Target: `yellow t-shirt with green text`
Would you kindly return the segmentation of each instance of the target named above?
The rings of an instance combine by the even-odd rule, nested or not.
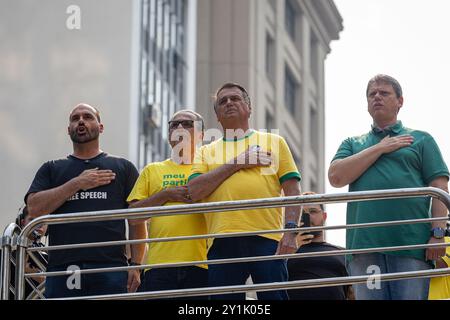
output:
[[[301,178],[287,143],[281,136],[265,132],[253,131],[244,138],[239,140],[230,140],[220,139],[202,147],[197,151],[189,180],[194,179],[199,175],[204,174],[216,169],[244,152],[250,147],[258,147],[263,151],[268,151],[272,152],[273,162],[271,167],[258,167],[240,170],[227,179],[211,194],[202,202],[211,202],[279,197],[282,191],[281,184],[285,181],[293,178],[299,180]],[[216,235],[218,233],[247,232],[263,230],[273,230],[282,228],[282,208],[278,207],[212,213],[204,213],[208,232]],[[279,241],[282,235],[279,233],[262,235],[267,238]]]
[[[180,165],[169,159],[162,162],[151,163],[144,168],[127,200],[129,202],[136,200],[140,201],[160,192],[165,189],[180,186],[186,185],[191,171],[192,165]],[[170,263],[196,261],[201,261],[206,260],[206,239],[201,239],[197,240],[190,240],[163,242],[153,242],[148,245],[147,264]],[[206,234],[206,227],[203,215],[199,214],[178,215],[169,216],[153,217],[149,220],[148,229],[150,238],[160,238]],[[186,204],[177,202],[168,202],[164,206]],[[207,268],[206,264],[199,267]]]
[[[450,275],[447,276],[431,278],[430,282],[429,293],[429,300],[450,299]],[[443,259],[450,268],[450,249],[449,245],[446,249],[446,255]],[[444,242],[449,243],[450,241],[450,237],[446,237]]]

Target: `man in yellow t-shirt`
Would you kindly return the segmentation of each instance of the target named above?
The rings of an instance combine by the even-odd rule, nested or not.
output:
[[[188,110],[183,110],[174,114],[169,124],[169,142],[172,148],[172,154],[171,158],[161,162],[151,163],[144,168],[127,200],[130,204],[130,208],[181,204],[192,203],[187,192],[187,180],[191,171],[193,159],[197,143],[201,143],[203,135],[203,118],[198,113]],[[199,265],[198,266],[155,268],[145,270],[142,288],[146,291],[152,291],[203,287],[207,285],[207,265]],[[153,242],[148,245],[147,264],[174,263],[178,262],[201,261],[206,260],[206,239],[190,240],[164,242]],[[190,214],[188,215],[178,215],[153,217],[149,220],[148,229],[150,238],[160,238],[206,234],[206,227],[203,214]]]
[[[223,138],[202,147],[197,152],[188,186],[191,198],[195,201],[213,202],[220,201],[279,197],[283,191],[286,196],[300,195],[300,176],[287,144],[281,136],[269,133],[252,130],[249,126],[249,118],[252,110],[248,94],[242,86],[228,82],[217,91],[214,106],[217,118],[223,128]],[[282,235],[278,233],[256,236],[225,238],[216,238],[209,243],[208,260],[236,258],[293,253],[298,249],[295,232]],[[205,217],[208,233],[216,234],[221,233],[258,231],[263,230],[280,230],[283,226],[282,208],[267,208],[265,209],[241,210],[229,212],[206,213]],[[288,280],[285,259],[237,264],[209,264],[209,286],[243,285],[250,274],[254,283],[280,282]],[[300,206],[285,208],[285,228],[297,228],[300,217]],[[285,290],[258,292],[258,299],[281,300],[288,298]],[[211,299],[245,299],[245,294],[212,295]]]
[[[447,276],[431,278],[430,282],[429,293],[428,299],[431,300],[450,299],[450,275]],[[437,260],[436,261],[436,268],[450,268],[450,248],[448,245],[446,248],[446,255]],[[445,237],[445,242],[450,244],[450,237]]]

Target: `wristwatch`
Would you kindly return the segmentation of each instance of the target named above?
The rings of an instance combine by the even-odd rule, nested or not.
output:
[[[299,228],[299,226],[294,222],[287,222],[284,227],[286,229],[292,229]],[[297,232],[291,232],[289,233],[298,234],[298,232]]]
[[[437,227],[431,230],[431,237],[433,237],[437,239],[441,239],[445,237],[445,233],[446,233],[445,229]]]

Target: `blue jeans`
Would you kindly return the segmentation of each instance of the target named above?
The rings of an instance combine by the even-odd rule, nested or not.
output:
[[[87,274],[65,276],[47,277],[45,285],[45,294],[46,298],[57,298],[74,297],[98,295],[113,294],[127,293],[128,272],[124,271],[119,272],[111,272]],[[78,266],[81,270],[86,269],[91,269],[111,267],[118,267],[123,266],[122,264],[78,263],[73,263],[74,264],[60,266],[48,267],[48,272],[69,270],[67,269],[71,266]],[[75,277],[80,276],[79,281]]]
[[[194,288],[207,287],[208,283],[208,270],[206,269],[194,266],[188,267],[160,268],[147,270],[144,275],[142,286],[142,291],[155,291],[170,290]],[[190,299],[208,299],[208,296],[200,296],[196,297],[191,296],[184,298],[176,298],[177,300]]]
[[[210,264],[208,272],[209,286],[213,287],[218,286],[243,285],[250,274],[254,283],[267,283],[288,281],[288,276],[286,260],[272,260],[269,261],[223,264]],[[258,236],[250,236],[248,237],[242,237],[215,239],[208,253],[208,260],[250,257],[255,256],[261,256],[274,255],[278,245],[277,241]],[[258,300],[288,300],[288,296],[286,290],[257,292]],[[245,300],[245,293],[230,294],[211,295],[211,300],[221,300],[225,299],[240,300]]]
[[[375,280],[364,284],[359,284],[353,285],[355,296],[357,300],[426,300],[428,296],[429,284],[429,278],[423,278],[421,279],[414,279],[390,281],[385,281],[374,283]],[[351,276],[368,275],[372,275],[376,272],[385,273],[392,273],[425,270],[430,269],[431,265],[424,261],[409,257],[376,253],[369,254],[354,255],[352,261],[348,263],[348,271]],[[373,280],[377,278],[374,275]]]

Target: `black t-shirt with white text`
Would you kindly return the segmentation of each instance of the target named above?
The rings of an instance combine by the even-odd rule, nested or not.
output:
[[[345,260],[344,255],[340,256],[326,256],[305,258],[289,259],[288,263],[289,281],[300,280],[319,279],[337,277],[344,277],[348,275],[345,265]],[[334,287],[329,287],[305,289],[300,289],[288,290],[290,300],[346,300],[346,287],[340,286]],[[341,249],[325,242],[312,243],[302,246],[297,251],[297,253],[304,253],[332,251]]]
[[[87,169],[112,170],[116,175],[112,183],[85,191],[80,190],[51,214],[59,214],[80,212],[122,209],[129,208],[126,200],[139,174],[135,166],[128,160],[110,155],[106,153],[102,153],[91,159],[79,159],[71,155],[63,159],[49,161],[43,164],[37,173],[25,197],[25,204],[29,194],[55,188],[78,176]],[[63,224],[49,225],[49,246],[82,243],[125,240],[125,220],[90,222]],[[110,246],[79,249],[57,250],[49,252],[49,266],[57,266],[71,264],[77,262],[110,263],[117,263],[126,265],[125,246]]]

